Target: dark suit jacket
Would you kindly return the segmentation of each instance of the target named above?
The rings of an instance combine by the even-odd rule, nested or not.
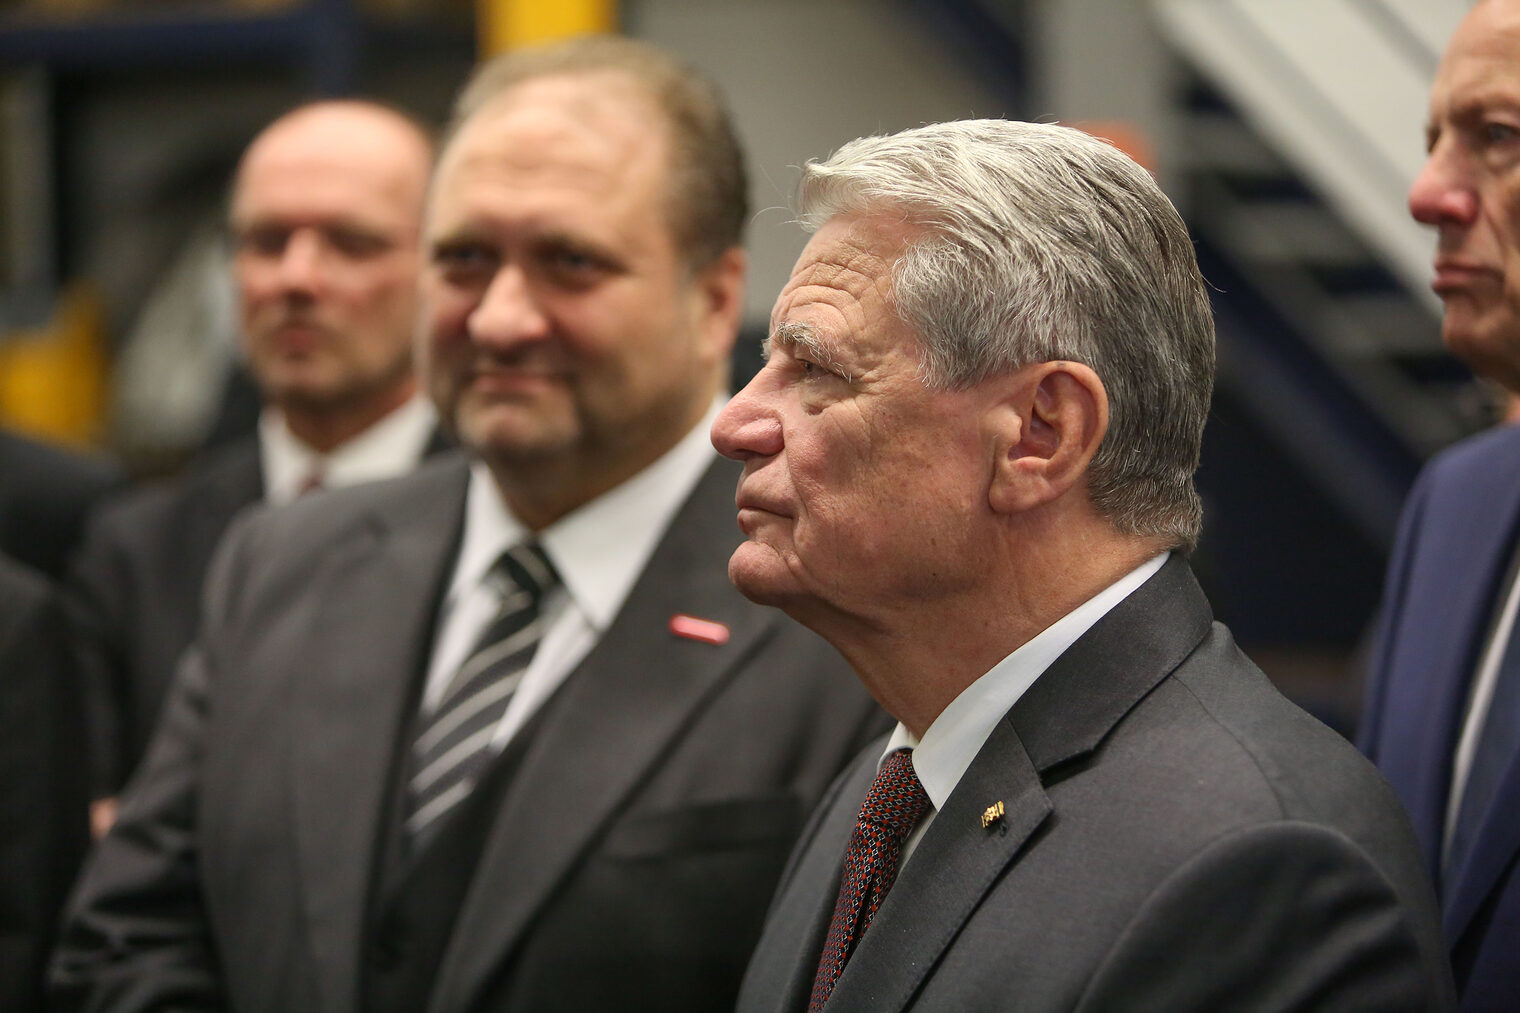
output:
[[[92,989],[92,1005],[135,1011],[172,995],[189,1008],[352,1011],[373,945],[365,927],[392,773],[429,650],[433,618],[461,530],[466,481],[464,462],[448,459],[409,477],[256,514],[230,534],[209,580],[203,634],[183,666],[147,759],[125,795],[122,815],[83,877],[55,980]],[[731,502],[738,468],[718,460],[677,515],[614,623],[550,702],[490,829],[436,980],[430,1011],[728,1009],[775,880],[811,803],[884,720],[828,645],[773,611],[749,604],[727,583],[726,562],[738,539]],[[722,646],[674,637],[667,628],[675,612],[725,622],[733,636]]]
[[[1407,823],[1388,787],[1350,745],[1284,700],[1217,625],[1185,562],[1177,557],[1094,626],[1043,674],[1001,721],[920,841],[841,975],[827,1008],[832,1013],[853,1011],[1098,1010],[1435,1010],[1449,1007],[1451,989],[1432,895]],[[805,1009],[836,894],[844,851],[880,752],[868,752],[821,807],[795,854],[744,982],[739,1009],[745,1012]],[[981,813],[1000,800],[1007,814],[984,830]]]
[[[237,513],[263,499],[264,486],[258,441],[250,437],[215,452],[176,479],[133,490],[101,506],[91,518],[73,566],[68,590],[79,663],[86,690],[94,760],[93,789],[97,796],[116,794],[143,754],[179,658],[193,639],[204,578],[217,544]],[[444,450],[446,440],[435,434],[427,453]]]
[[[118,468],[103,459],[77,454],[0,429],[0,551],[54,579],[62,578],[68,554],[78,542],[87,511],[97,500],[122,481]]]
[[[1423,473],[1407,501],[1389,570],[1382,618],[1360,739],[1363,748],[1384,772],[1409,811],[1433,876],[1438,869],[1455,750],[1464,720],[1467,696],[1515,548],[1520,517],[1520,429],[1504,428],[1470,439],[1438,456]],[[1449,871],[1443,890],[1444,925],[1464,1010],[1520,1010],[1520,756],[1511,757],[1488,818],[1464,868]]]
[[[177,661],[193,638],[204,576],[217,543],[237,513],[263,498],[263,478],[257,441],[249,438],[204,459],[179,478],[131,490],[107,502],[92,514],[72,568],[68,589],[79,666],[85,688],[93,759],[92,786],[97,797],[116,793],[144,751]]]
[[[16,1013],[42,1009],[44,970],[56,929],[56,918],[88,844],[85,759],[78,746],[82,732],[82,719],[67,648],[66,631],[55,597],[42,576],[0,554],[0,1009]]]

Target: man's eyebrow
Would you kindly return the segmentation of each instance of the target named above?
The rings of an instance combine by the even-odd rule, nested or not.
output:
[[[840,363],[831,345],[821,337],[816,329],[809,324],[797,322],[785,322],[776,326],[764,345],[764,357],[768,359],[773,345],[779,345],[791,349],[800,349],[820,365],[843,376],[851,382],[855,379],[853,373]]]
[[[456,223],[447,228],[430,229],[424,236],[425,245],[429,248],[436,248],[460,244],[483,242],[489,239],[484,230],[467,223]]]
[[[1497,111],[1512,113],[1520,106],[1520,96],[1512,88],[1495,86],[1491,86],[1473,92],[1454,104],[1447,112],[1447,118],[1460,124],[1470,125]]]

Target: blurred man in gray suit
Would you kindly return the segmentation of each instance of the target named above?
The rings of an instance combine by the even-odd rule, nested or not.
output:
[[[726,581],[737,467],[713,454],[706,432],[719,407],[741,307],[746,186],[740,153],[717,94],[685,67],[639,43],[604,37],[506,57],[484,67],[462,95],[429,197],[420,339],[423,373],[441,413],[470,453],[387,483],[333,493],[256,516],[230,534],[210,577],[201,633],[181,672],[142,771],[83,879],[54,973],[67,999],[119,1009],[536,1011],[728,1010],[790,843],[829,781],[881,726],[881,715],[822,639],[741,597]]]
[[[1442,1010],[1452,999],[1434,904],[1407,822],[1384,782],[1348,744],[1280,697],[1212,616],[1184,557],[1201,525],[1193,479],[1213,381],[1214,339],[1209,303],[1184,225],[1147,173],[1106,143],[1066,127],[970,120],[855,141],[803,173],[802,220],[814,233],[774,308],[767,366],[721,413],[712,433],[719,450],[746,465],[736,501],[747,540],[731,558],[730,576],[751,599],[777,605],[831,640],[900,726],[831,790],[789,867],[741,993],[742,1011],[1355,1009]]]
[[[364,101],[323,101],[299,107],[277,119],[257,136],[241,159],[231,195],[232,274],[239,296],[243,354],[266,405],[256,434],[197,461],[178,479],[131,492],[101,508],[91,520],[70,581],[76,642],[88,697],[95,795],[108,800],[121,788],[146,747],[175,665],[192,638],[204,576],[219,539],[238,512],[255,503],[286,503],[315,487],[334,487],[403,474],[441,444],[432,407],[417,392],[411,354],[423,203],[432,154],[432,139],[420,125],[388,107]],[[113,804],[96,804],[97,826],[108,825]]]

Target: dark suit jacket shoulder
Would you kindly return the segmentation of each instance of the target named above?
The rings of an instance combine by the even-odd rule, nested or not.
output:
[[[836,985],[830,1011],[963,1010],[1444,1009],[1451,999],[1434,904],[1405,820],[1386,785],[1348,744],[1280,697],[1216,623],[1184,562],[1177,558],[1096,624],[1040,677],[994,731],[917,846]],[[840,861],[877,758],[868,754],[802,844],[746,976],[741,1011],[804,1009],[838,886]],[[1006,813],[984,828],[981,814],[999,801]]]
[[[262,499],[263,483],[257,441],[249,439],[220,450],[178,477],[123,492],[100,505],[91,517],[70,574],[68,593],[79,665],[86,689],[92,743],[96,746],[93,785],[97,796],[118,792],[145,747],[179,656],[193,638],[203,580],[217,543],[236,515]]]
[[[1359,742],[1386,775],[1409,812],[1432,875],[1438,871],[1456,747],[1464,721],[1472,678],[1489,635],[1520,532],[1520,429],[1509,425],[1473,437],[1439,454],[1423,471],[1406,504],[1390,563]],[[1513,1009],[1520,1001],[1520,852],[1520,754],[1512,756],[1499,786],[1498,803],[1461,869],[1448,870],[1443,890],[1444,925],[1464,1009]]]
[[[69,580],[70,609],[88,697],[92,741],[99,744],[94,780],[96,795],[115,794],[139,761],[158,717],[175,665],[194,637],[203,585],[217,544],[239,513],[263,501],[264,481],[258,440],[251,437],[224,446],[195,463],[182,475],[121,494],[101,506],[91,518]],[[424,450],[429,456],[449,450],[449,440],[436,430]]]
[[[394,770],[432,639],[434,614],[457,549],[468,482],[464,460],[445,459],[398,480],[336,492],[250,516],[231,531],[208,580],[203,632],[180,672],[143,769],[124,799],[120,821],[87,869],[57,966],[58,980],[78,999],[134,1009],[170,994],[192,1008],[354,1010],[378,947],[367,921]],[[613,624],[562,685],[531,736],[489,831],[438,971],[430,1010],[728,1009],[790,842],[829,781],[886,722],[829,646],[783,617],[744,601],[726,580],[726,561],[739,536],[733,522],[734,465],[718,460],[678,512]],[[730,635],[721,645],[680,638],[668,626],[678,612],[722,623]]]
[[[87,844],[85,763],[79,745],[83,726],[66,646],[66,632],[56,598],[40,575],[0,554],[0,870],[0,1008],[19,1013],[41,1009],[46,958],[56,930],[56,918]]]
[[[78,541],[88,509],[122,481],[121,470],[104,458],[72,452],[0,429],[0,550],[20,562],[36,569],[55,580],[62,577],[68,556]]]

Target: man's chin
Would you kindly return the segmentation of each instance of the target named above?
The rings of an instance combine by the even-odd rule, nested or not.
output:
[[[774,549],[748,539],[737,547],[729,561],[728,574],[731,583],[747,598],[756,603],[785,609],[787,602],[796,598],[796,589],[789,573],[779,555]]]
[[[575,426],[567,424],[559,424],[527,412],[515,406],[496,404],[481,408],[463,409],[456,414],[454,429],[461,443],[488,461],[509,465],[539,462],[565,453],[573,447],[576,439]]]
[[[340,384],[330,378],[307,374],[298,376],[286,374],[258,381],[265,394],[266,400],[293,410],[313,412],[330,410],[347,400],[345,391]]]
[[[1448,351],[1480,375],[1495,381],[1513,391],[1520,390],[1520,371],[1515,366],[1520,357],[1520,321],[1506,316],[1498,319],[1494,314],[1480,316],[1463,311],[1465,308],[1450,308],[1443,323],[1442,339]]]

